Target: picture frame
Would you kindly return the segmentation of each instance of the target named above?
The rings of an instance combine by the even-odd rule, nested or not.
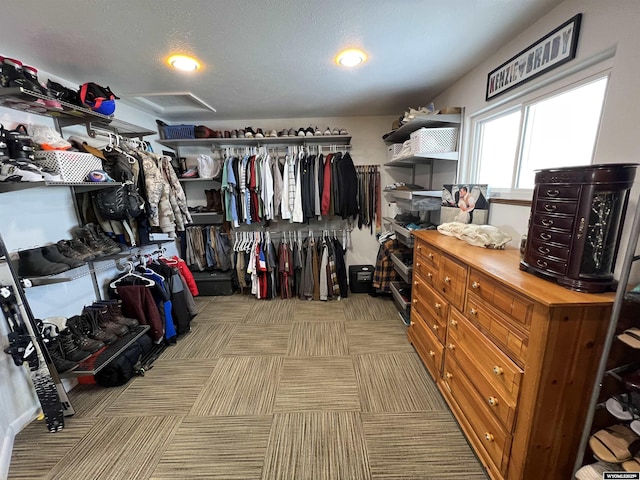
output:
[[[469,224],[486,225],[488,222],[489,206],[488,197],[488,184],[444,184],[442,191],[442,200],[440,216],[440,223],[444,223],[457,222]]]
[[[579,13],[490,72],[487,79],[485,101],[492,99],[536,78],[541,75],[572,60],[576,54],[582,15]]]

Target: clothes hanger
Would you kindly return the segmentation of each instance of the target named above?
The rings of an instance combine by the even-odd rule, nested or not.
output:
[[[119,283],[126,278],[130,278],[132,277],[140,279],[144,281],[146,286],[150,287],[155,285],[155,281],[151,279],[138,274],[134,271],[133,267],[133,263],[129,261],[126,264],[129,269],[129,271],[122,276],[110,283],[110,288],[117,288],[118,283]]]

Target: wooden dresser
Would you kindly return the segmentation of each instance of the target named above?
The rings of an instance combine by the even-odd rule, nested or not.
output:
[[[614,298],[613,294],[591,294],[572,291],[519,269],[519,251],[514,248],[490,250],[472,246],[463,241],[432,231],[420,231],[415,233],[411,320],[408,337],[452,410],[466,436],[493,479],[570,480]]]

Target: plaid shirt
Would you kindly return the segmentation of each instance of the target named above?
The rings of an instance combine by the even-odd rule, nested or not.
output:
[[[391,259],[391,254],[402,249],[401,244],[395,239],[389,239],[381,245],[379,250],[372,282],[373,287],[377,289],[380,293],[385,292],[387,293],[391,291],[390,286],[391,282],[397,280],[398,276]]]

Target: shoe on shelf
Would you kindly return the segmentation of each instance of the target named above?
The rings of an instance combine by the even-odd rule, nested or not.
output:
[[[82,256],[85,261],[93,261],[96,257],[96,253],[85,245],[85,244],[78,239],[74,239],[70,240],[63,240],[58,243],[59,249],[61,244],[60,242],[64,242],[68,247],[74,251],[78,252]]]
[[[262,129],[260,128],[258,128],[255,133],[254,136],[256,138],[264,138],[264,134]]]
[[[346,135],[344,136],[348,135],[348,133],[346,129],[340,129],[339,131],[339,135]]]
[[[78,362],[66,358],[59,336],[54,338],[45,338],[45,344],[56,369],[60,373],[70,372],[78,367]]]
[[[331,134],[335,136],[339,135],[340,133],[339,129],[335,128],[334,127]]]
[[[323,135],[323,131],[322,133],[319,128],[318,129],[317,125],[314,131],[314,136],[321,136]]]
[[[99,224],[89,223],[85,225],[85,228],[89,229],[98,242],[106,248],[112,252],[108,254],[118,253],[122,251],[122,245],[111,238],[102,228]]]
[[[92,339],[88,337],[85,331],[85,324],[81,316],[76,315],[68,319],[66,324],[68,329],[71,331],[74,341],[79,348],[90,353],[94,353],[105,346],[105,343],[99,340]]]
[[[98,322],[98,316],[96,311],[85,307],[80,317],[83,330],[86,335],[91,339],[98,340],[108,345],[117,341],[118,337],[114,334],[106,331],[101,328]]]
[[[296,137],[298,135],[298,131],[297,131],[293,128],[292,128],[288,130],[288,136],[291,137]]]
[[[278,137],[287,137],[289,136],[287,128],[282,130],[278,132]]]
[[[236,129],[232,130],[231,130],[230,134],[230,138],[238,138],[238,130]]]
[[[94,302],[94,304],[99,305],[106,306],[112,319],[118,323],[124,324],[131,328],[138,326],[139,324],[138,320],[134,318],[124,316],[121,309],[121,305],[119,300],[114,299],[110,300],[102,300]]]
[[[0,160],[0,182],[41,182],[45,180],[42,173],[34,169],[22,166],[16,162],[11,160]]]
[[[327,136],[333,135],[332,134],[330,127],[327,126],[326,130],[324,131],[324,135]]]
[[[255,137],[255,133],[252,127],[246,127],[244,131],[244,137],[247,138],[253,138]]]
[[[34,277],[54,275],[61,273],[70,269],[69,265],[63,263],[51,262],[44,257],[41,248],[35,248],[31,249],[18,251],[19,261],[18,275],[21,277]]]
[[[275,129],[271,130],[265,135],[268,137],[273,138],[277,138],[278,136],[278,134]]]
[[[305,130],[305,129],[301,127],[301,128],[298,129],[297,134],[298,137],[304,137],[306,135]]]
[[[315,130],[313,129],[314,128],[310,126],[305,129],[305,136],[310,137],[310,136],[314,136]]]
[[[51,262],[56,263],[60,263],[68,265],[71,269],[76,268],[85,264],[86,263],[78,259],[70,258],[63,255],[60,252],[57,245],[50,245],[42,247],[42,251],[43,257]]]
[[[81,362],[85,360],[91,356],[91,353],[80,348],[79,347],[74,340],[73,335],[69,329],[66,329],[59,332],[59,340],[66,359],[75,362]]]
[[[186,172],[181,175],[181,178],[198,178],[198,171],[197,167],[190,167]]]
[[[238,129],[237,134],[237,138],[244,138],[246,137],[245,130],[243,129]]]

